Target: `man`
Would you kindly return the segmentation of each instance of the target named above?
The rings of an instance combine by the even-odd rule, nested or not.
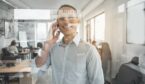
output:
[[[35,60],[37,67],[43,66],[48,67],[51,65],[52,71],[52,84],[104,84],[104,80],[101,62],[100,59],[100,57],[95,47],[94,47],[90,44],[84,42],[80,39],[78,34],[77,33],[77,26],[79,23],[79,19],[77,16],[77,10],[73,7],[69,5],[63,5],[59,8],[58,13],[57,22],[52,26],[53,34],[53,38],[45,43],[43,50]],[[57,43],[55,42],[57,41],[59,36],[59,32],[56,33],[58,26],[60,31],[64,35],[63,40]]]

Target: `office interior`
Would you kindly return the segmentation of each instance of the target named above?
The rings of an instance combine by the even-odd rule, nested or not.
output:
[[[118,82],[125,81],[140,81],[140,84],[145,84],[145,35],[145,0],[34,0],[0,0],[0,84],[52,84],[51,79],[51,72],[52,74],[51,66],[47,71],[47,73],[42,76],[38,77],[39,68],[33,65],[38,54],[38,50],[44,43],[51,35],[50,29],[52,25],[56,20],[57,16],[57,10],[61,5],[65,4],[69,4],[75,7],[78,11],[78,15],[80,19],[80,23],[77,31],[81,39],[95,46],[101,57],[102,64],[104,75],[105,84],[121,84]],[[13,40],[15,40],[18,51],[17,58],[5,57],[3,50],[7,49],[10,45]],[[60,41],[63,36],[62,33],[59,39]],[[130,61],[134,65],[129,65]],[[142,80],[138,80],[138,74],[140,74],[139,79]],[[130,79],[132,75],[135,78]],[[138,84],[132,82],[129,84]],[[118,83],[113,82],[117,81]]]

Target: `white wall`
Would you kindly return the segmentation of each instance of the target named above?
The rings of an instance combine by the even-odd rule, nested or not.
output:
[[[106,16],[106,23],[105,38],[106,40],[109,44],[111,48],[112,54],[112,61],[113,65],[112,70],[112,77],[114,77],[118,71],[119,68],[122,63],[125,63],[130,61],[132,57],[137,56],[139,56],[145,53],[145,46],[129,44],[126,44],[126,9],[123,13],[123,10],[122,12],[118,12],[118,7],[123,4],[126,6],[127,1],[130,1],[128,0],[105,0],[102,4],[97,7],[85,16],[83,18],[84,22],[83,23],[84,29],[85,27],[85,21],[94,16],[97,15],[103,11],[105,12]]]

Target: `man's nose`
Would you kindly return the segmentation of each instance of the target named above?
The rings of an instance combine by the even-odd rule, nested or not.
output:
[[[64,24],[67,25],[69,24],[69,19],[68,18],[64,18]]]

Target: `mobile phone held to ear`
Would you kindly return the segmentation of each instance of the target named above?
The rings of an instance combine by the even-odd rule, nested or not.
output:
[[[59,28],[59,24],[57,24],[57,29],[54,33],[55,37],[60,31]]]
[[[59,29],[59,24],[57,22],[57,26]]]

